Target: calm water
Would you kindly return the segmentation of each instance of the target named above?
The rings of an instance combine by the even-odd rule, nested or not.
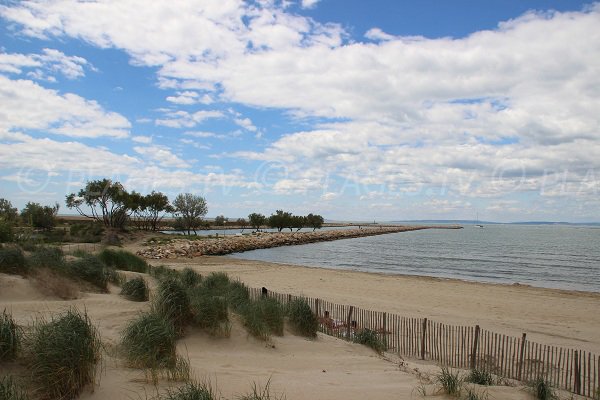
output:
[[[482,229],[467,225],[464,230],[426,230],[294,246],[257,250],[230,255],[237,258],[382,273],[419,275],[498,283],[520,283],[534,286],[600,292],[600,228],[580,226],[543,226],[487,225]]]

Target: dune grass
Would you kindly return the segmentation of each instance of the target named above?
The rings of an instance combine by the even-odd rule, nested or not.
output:
[[[169,389],[164,395],[160,397],[160,400],[217,400],[221,398],[213,389],[210,383],[204,382],[189,382],[184,385],[175,389]]]
[[[188,267],[186,267],[179,273],[181,282],[185,287],[190,288],[196,287],[200,283],[202,279],[201,275],[192,269]]]
[[[22,250],[18,247],[12,246],[8,246],[0,248],[0,273],[23,275],[26,275],[28,271],[26,260]]]
[[[192,321],[193,316],[190,307],[190,300],[187,292],[179,280],[170,277],[161,280],[158,286],[153,306],[154,310],[172,322],[177,330],[181,332],[185,326]]]
[[[171,368],[175,366],[177,360],[175,343],[176,341],[176,335],[174,327],[172,323],[162,315],[152,312],[141,314],[135,319],[128,324],[122,334],[121,346],[123,354],[129,366],[136,368],[149,369]]]
[[[28,263],[30,267],[34,268],[45,267],[56,270],[64,270],[65,266],[65,259],[64,254],[61,248],[53,246],[37,246],[28,259]]]
[[[476,384],[485,386],[494,385],[494,377],[490,372],[483,370],[476,369],[472,369],[465,379],[465,381]]]
[[[106,292],[108,288],[108,282],[110,274],[108,269],[100,259],[92,255],[87,255],[83,257],[67,263],[66,268],[66,273],[70,276],[78,278],[89,283]]]
[[[445,367],[443,367],[436,377],[436,381],[440,386],[440,391],[449,395],[456,397],[460,396],[463,382],[460,376],[458,371],[453,371]]]
[[[243,395],[239,396],[239,400],[281,400],[285,399],[285,396],[278,397],[271,394],[270,385],[270,378],[263,388],[255,383],[257,382],[253,383],[251,391]]]
[[[384,342],[379,338],[376,332],[370,329],[363,329],[355,334],[354,338],[354,342],[365,345],[370,347],[378,353],[381,354],[386,350],[386,346]]]
[[[127,251],[121,250],[103,249],[98,256],[107,266],[122,270],[144,273],[148,272],[148,265],[144,259],[134,254]]]
[[[39,319],[34,325],[32,334],[27,343],[28,359],[27,365],[38,397],[46,399],[57,399],[74,398],[79,394],[84,386],[94,383],[97,370],[97,365],[101,359],[101,343],[99,335],[86,313],[71,309],[53,318],[49,323]]]
[[[313,338],[317,336],[318,325],[318,320],[316,316],[312,311],[308,303],[302,299],[296,299],[288,304],[287,311],[289,321],[295,331],[299,334],[306,337]]]
[[[194,290],[190,292],[190,299],[191,311],[193,315],[193,324],[208,331],[211,335],[220,336],[228,332],[227,325],[229,320],[228,311],[228,306],[226,298],[222,296],[215,296],[208,292],[200,290]]]
[[[14,360],[18,354],[21,346],[22,332],[20,327],[15,322],[12,317],[12,315],[3,310],[2,314],[0,317],[0,362]]]
[[[539,400],[551,400],[558,399],[555,390],[551,387],[549,382],[541,377],[539,377],[528,384],[535,398]]]
[[[0,379],[0,400],[28,400],[29,396],[24,388],[16,382],[13,379],[10,375],[6,375]]]
[[[170,278],[179,279],[179,273],[176,271],[163,265],[162,265],[154,267],[155,266],[149,266],[148,271],[148,273],[156,279],[161,280],[161,279]]]
[[[282,306],[277,300],[270,298],[262,298],[258,300],[250,302],[240,309],[240,313],[243,319],[244,324],[249,333],[256,337],[264,340],[268,339],[270,335],[275,335],[282,336],[284,324],[284,311]]]
[[[250,296],[249,291],[246,285],[239,281],[231,281],[229,285],[229,289],[227,295],[227,301],[232,310],[237,312],[240,310],[250,302]]]
[[[122,284],[121,295],[128,299],[132,301],[136,301],[141,302],[148,301],[149,297],[149,290],[146,282],[143,278],[138,276],[129,280]]]

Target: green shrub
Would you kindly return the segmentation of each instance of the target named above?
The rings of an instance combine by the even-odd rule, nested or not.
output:
[[[110,274],[108,268],[106,268],[103,262],[93,255],[88,255],[86,256],[72,261],[67,264],[67,271],[68,275],[79,278],[92,284],[102,290],[107,292],[108,285],[107,287],[108,279]]]
[[[123,286],[127,280],[127,277],[123,274],[112,268],[106,268],[105,271],[107,278],[108,282],[118,286]]]
[[[101,223],[77,223],[70,226],[70,239],[74,242],[97,243],[101,241],[103,236],[104,229]]]
[[[10,274],[16,274],[25,275],[27,272],[27,267],[25,258],[23,252],[19,247],[4,247],[0,249],[0,272]]]
[[[185,267],[180,273],[180,277],[181,281],[184,285],[185,286],[189,288],[192,288],[198,285],[201,281],[201,275],[192,269],[188,267]]]
[[[99,253],[99,258],[108,266],[116,268],[116,269],[144,273],[148,271],[148,265],[144,259],[136,255],[126,251],[118,250],[105,249]]]
[[[266,340],[272,334],[283,336],[284,316],[283,308],[277,300],[270,298],[263,298],[257,301],[250,302],[240,310],[245,325],[247,329],[253,336]]]
[[[460,396],[461,391],[462,387],[462,381],[459,375],[458,371],[454,372],[444,366],[439,373],[436,378],[437,383],[441,386],[441,390],[445,393],[451,396]]]
[[[193,322],[195,325],[208,330],[213,334],[218,333],[223,323],[228,322],[228,307],[226,299],[220,296],[214,296],[209,293],[197,289],[190,292],[190,299],[191,309],[193,316]]]
[[[494,378],[491,373],[484,370],[472,369],[468,375],[465,380],[468,382],[480,385],[488,386],[494,384]]]
[[[289,321],[296,332],[303,336],[309,337],[313,338],[317,336],[317,332],[319,324],[316,316],[312,311],[308,303],[304,300],[300,299],[296,299],[289,303],[288,308],[288,313]]]
[[[371,348],[380,354],[386,350],[386,346],[384,342],[379,338],[376,332],[370,329],[363,329],[355,334],[354,342],[365,345]]]
[[[0,220],[0,243],[4,243],[11,242],[14,240],[13,226],[12,223],[6,221]]]
[[[178,279],[180,274],[176,271],[172,269],[162,265],[154,267],[155,266],[149,266],[149,270],[148,273],[155,278],[160,280],[162,279],[169,278]]]
[[[227,274],[222,272],[211,272],[202,282],[202,287],[206,290],[211,291],[211,293],[219,295],[226,295],[229,289],[230,280]]]
[[[21,338],[21,330],[15,322],[10,314],[8,314],[5,309],[0,317],[0,362],[15,359],[20,348]]]
[[[28,348],[30,352],[28,365],[35,388],[40,397],[50,399],[75,398],[84,386],[94,382],[97,364],[100,360],[101,354],[101,343],[99,335],[86,313],[82,313],[75,309],[71,309],[47,322],[39,321],[35,324]]]
[[[175,365],[176,361],[176,334],[173,324],[162,315],[152,312],[148,312],[140,315],[129,323],[122,334],[122,350],[126,359],[131,367],[156,369],[154,368],[169,368]]]
[[[245,306],[250,302],[250,296],[248,288],[240,281],[231,281],[229,287],[227,295],[227,300],[229,305],[234,311],[238,312]]]
[[[65,260],[63,251],[59,247],[41,246],[37,246],[31,255],[28,261],[31,267],[47,267],[53,269],[64,269],[65,265]]]
[[[221,397],[214,392],[210,384],[203,382],[189,382],[184,385],[175,389],[169,389],[166,394],[160,397],[161,400],[217,400]]]
[[[159,282],[156,298],[154,304],[154,310],[172,322],[180,332],[185,325],[191,321],[192,317],[190,306],[190,301],[187,293],[185,289],[178,279],[166,278]]]
[[[535,398],[539,400],[549,400],[558,399],[558,397],[548,381],[541,377],[539,377],[533,381],[529,383],[529,385],[533,393]]]
[[[29,399],[26,390],[14,381],[11,376],[7,375],[0,379],[0,400],[25,400]]]
[[[141,277],[136,277],[132,279],[125,282],[122,286],[121,294],[129,300],[142,302],[148,300],[149,296],[149,292],[148,287],[145,280]]]

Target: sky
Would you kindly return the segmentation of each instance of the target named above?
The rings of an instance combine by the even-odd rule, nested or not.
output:
[[[331,220],[482,219],[502,222],[530,220],[582,222],[600,220],[600,3],[575,1],[467,0],[448,1],[320,0],[207,1],[193,0],[1,1],[0,6],[0,195],[21,209],[28,201],[64,206],[65,194],[78,191],[89,180],[109,178],[139,192],[162,191],[172,199],[179,193],[194,193],[206,197],[210,216],[243,217],[254,211],[269,215],[279,208],[298,214],[318,213]]]

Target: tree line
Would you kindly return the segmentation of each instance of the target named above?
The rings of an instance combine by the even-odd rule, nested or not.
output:
[[[174,229],[190,234],[211,225],[204,218],[208,211],[207,203],[204,197],[188,193],[178,194],[172,203],[165,194],[155,191],[145,195],[134,191],[128,192],[121,183],[105,179],[89,181],[78,192],[68,194],[65,200],[67,208],[76,211],[81,215],[108,228],[122,230],[129,226],[142,230],[157,231],[163,224],[163,219],[168,215],[173,215],[175,219],[172,224]],[[45,206],[30,201],[20,213],[7,199],[0,199],[0,242],[5,241],[12,236],[12,228],[19,223],[35,228],[49,231],[54,228],[59,207],[58,203],[53,206]],[[318,229],[322,227],[324,220],[322,216],[313,214],[301,216],[282,210],[278,210],[268,217],[258,213],[249,214],[248,219],[240,218],[234,222],[220,214],[215,218],[214,225],[221,226],[233,223],[243,230],[249,226],[258,231],[265,227],[275,228],[280,232],[288,227],[291,231],[307,227]]]

